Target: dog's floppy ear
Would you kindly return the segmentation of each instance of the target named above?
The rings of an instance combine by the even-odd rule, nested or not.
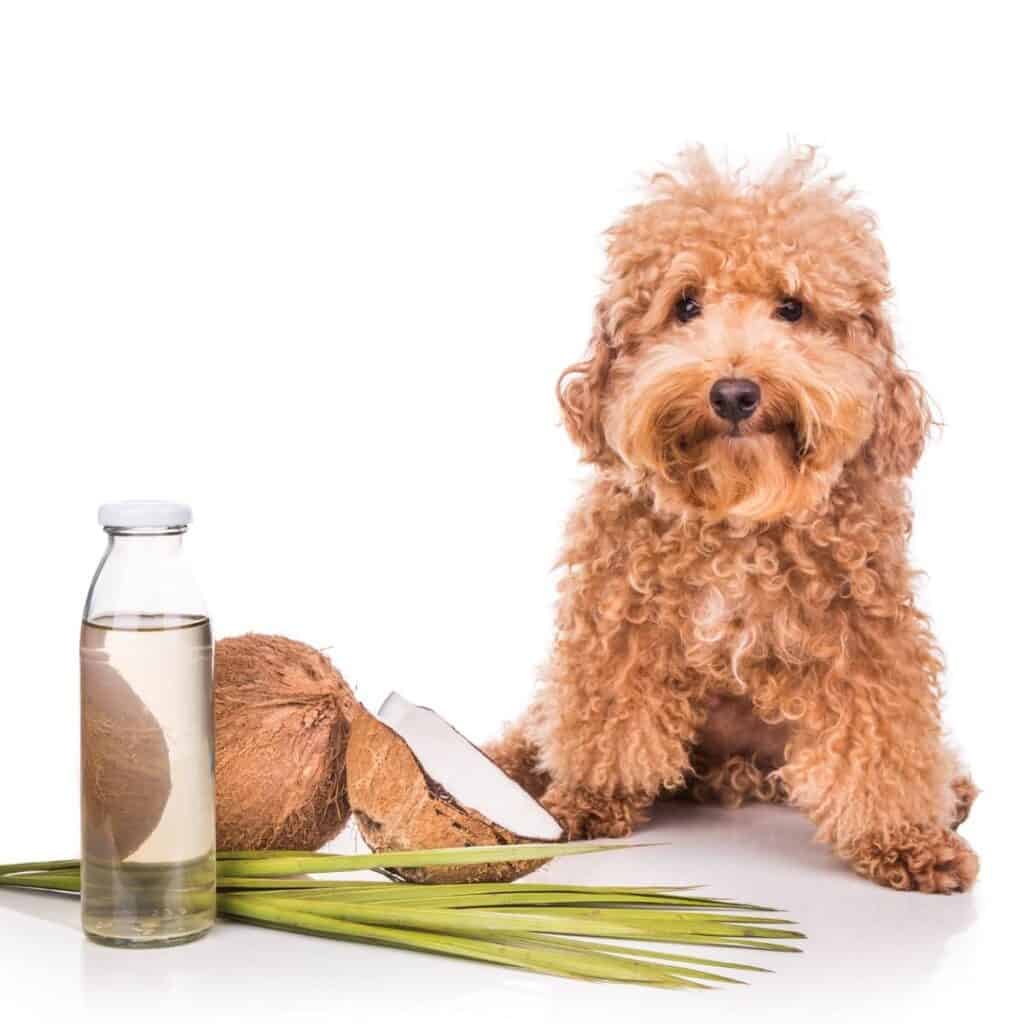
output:
[[[603,394],[613,358],[613,351],[606,331],[604,311],[600,303],[595,312],[594,327],[587,351],[587,358],[566,368],[558,379],[557,394],[565,426],[571,438],[580,447],[584,461],[597,462],[607,453],[607,447],[602,422],[602,406]]]
[[[869,465],[879,476],[898,477],[909,476],[918,462],[933,423],[933,417],[926,391],[914,375],[903,368],[896,352],[891,328],[884,315],[865,317],[865,321],[885,349],[885,359],[880,379],[880,389],[875,414],[875,428],[863,451]]]

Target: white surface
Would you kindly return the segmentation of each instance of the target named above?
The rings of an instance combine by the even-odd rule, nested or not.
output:
[[[98,522],[105,527],[168,527],[188,525],[192,520],[192,513],[189,506],[178,503],[147,499],[107,503],[100,506],[97,515]]]
[[[940,898],[890,892],[853,876],[811,840],[808,824],[786,808],[752,808],[733,812],[674,804],[660,808],[657,823],[638,834],[636,840],[670,845],[568,859],[533,874],[533,880],[602,884],[707,884],[709,894],[770,903],[788,911],[808,936],[801,955],[708,949],[707,954],[773,968],[774,975],[749,975],[750,984],[706,992],[664,992],[566,981],[422,955],[271,932],[237,924],[220,924],[200,943],[165,951],[116,951],[91,945],[77,931],[77,904],[66,898],[0,891],[0,963],[17,966],[4,981],[4,1000],[57,1020],[78,1007],[89,1022],[130,1018],[144,1008],[146,1020],[424,1020],[474,1024],[480,1020],[541,1022],[699,1019],[780,1022],[860,1019],[914,1021],[955,1020],[1010,980],[1007,947],[1016,917],[1007,897],[1011,877],[991,877],[972,895]],[[350,852],[355,840],[345,834],[331,848]],[[984,829],[966,831],[981,840]]]
[[[694,1007],[779,1018],[806,1005],[837,1019],[979,1018],[985,995],[1012,994],[1019,971],[998,962],[1017,948],[1021,720],[1021,379],[1024,357],[1019,295],[1022,222],[1019,35],[1005,3],[561,3],[91,2],[0,3],[0,413],[4,492],[32,498],[0,504],[4,704],[0,722],[0,861],[61,856],[77,848],[77,636],[82,600],[104,546],[94,510],[113,495],[173,495],[196,509],[187,544],[219,636],[269,629],[327,648],[370,707],[396,688],[480,742],[524,707],[551,636],[552,566],[580,471],[557,422],[553,382],[588,339],[604,230],[646,171],[691,141],[763,163],[791,138],[820,144],[877,212],[894,268],[896,327],[908,359],[939,403],[946,426],[915,476],[915,559],[948,663],[947,723],[985,791],[966,830],[983,857],[977,895],[946,900],[895,895],[859,882],[805,842],[806,826],[782,813],[680,822],[677,854],[645,852],[585,867],[611,878],[710,880],[717,890],[790,902],[812,934],[805,957],[741,993],[676,997],[597,989],[227,927],[195,948],[136,958],[81,945],[66,903],[18,894],[0,896],[0,1014],[46,1004],[58,1019],[103,1018],[106,1001],[145,1019],[176,1005],[187,1017],[264,1019],[280,1008],[353,1024],[379,1001],[412,1017],[481,1018],[515,1008],[523,1021],[593,1015],[679,1019]]]
[[[562,827],[546,810],[456,730],[430,709],[410,704],[399,694],[392,692],[378,711],[378,717],[407,742],[426,774],[440,784],[465,807],[472,809],[524,839],[558,840],[562,834]]]

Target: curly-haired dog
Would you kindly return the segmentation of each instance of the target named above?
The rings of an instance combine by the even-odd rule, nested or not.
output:
[[[906,548],[911,519],[904,482],[920,455],[931,422],[924,392],[898,360],[885,305],[890,290],[886,259],[871,216],[836,181],[820,176],[812,152],[799,152],[758,181],[716,169],[698,149],[685,155],[679,170],[654,177],[650,200],[631,209],[609,233],[607,277],[586,359],[564,372],[558,390],[568,432],[596,471],[569,524],[554,653],[531,710],[491,750],[501,765],[542,797],[575,836],[627,835],[659,794],[683,789],[695,799],[787,801],[805,810],[824,839],[861,874],[896,888],[943,893],[967,888],[977,875],[977,856],[955,831],[976,793],[943,741],[939,707],[940,652],[914,599]]]

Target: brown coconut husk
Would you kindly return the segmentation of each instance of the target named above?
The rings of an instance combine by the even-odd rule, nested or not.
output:
[[[273,849],[316,850],[341,832],[350,814],[346,790],[346,754],[351,720],[358,705],[350,688],[330,660],[314,648],[281,636],[248,634],[218,641],[215,653],[216,777],[217,847],[222,850]]]
[[[404,738],[361,707],[353,721],[347,755],[350,805],[364,840],[373,851],[379,852],[512,844],[525,840],[473,810],[460,804],[452,794],[428,775]],[[444,883],[510,882],[538,868],[543,861],[518,861],[506,863],[395,869],[391,872],[409,882]]]
[[[82,660],[81,728],[82,841],[85,859],[108,862],[126,859],[142,845],[159,823],[171,791],[170,764],[166,738],[155,716],[117,670],[96,654]]]

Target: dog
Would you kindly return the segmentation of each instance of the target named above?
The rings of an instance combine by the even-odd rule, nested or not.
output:
[[[606,276],[585,358],[564,371],[557,386],[565,427],[594,472],[568,524],[553,653],[528,713],[489,749],[496,762],[542,800],[574,838],[628,835],[660,795],[680,792],[696,800],[788,802],[806,812],[824,841],[857,872],[890,887],[942,894],[969,888],[978,873],[978,857],[957,831],[978,791],[943,740],[940,707],[941,654],[915,598],[906,547],[912,519],[905,482],[918,461],[932,422],[927,395],[897,353],[887,308],[890,273],[873,217],[809,149],[795,150],[760,177],[718,166],[698,147],[651,180],[647,200],[631,208],[608,233]]]

